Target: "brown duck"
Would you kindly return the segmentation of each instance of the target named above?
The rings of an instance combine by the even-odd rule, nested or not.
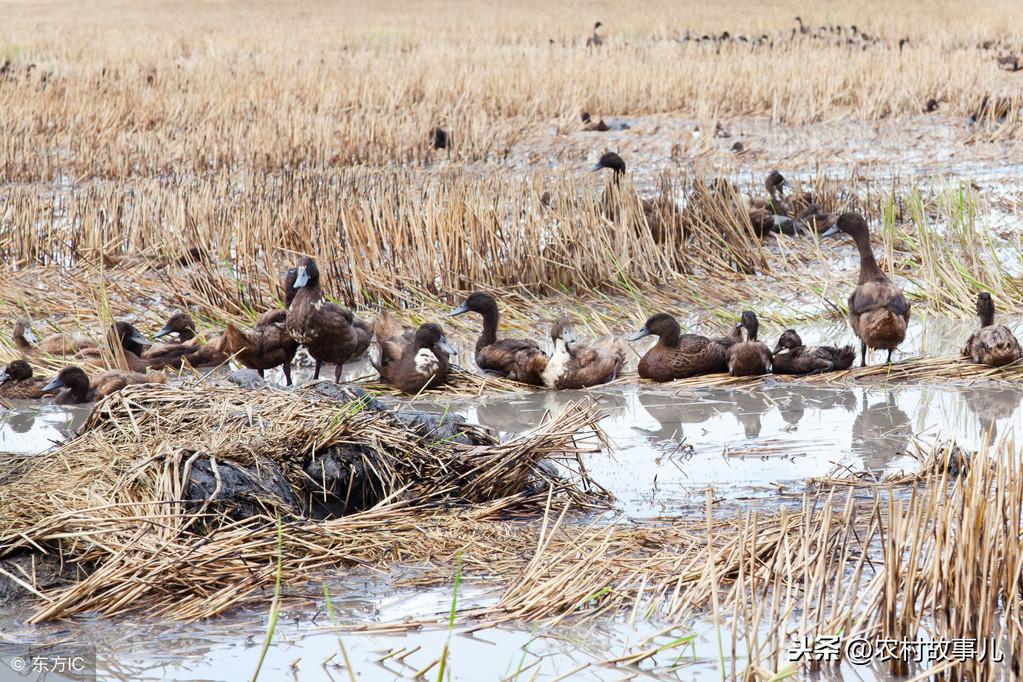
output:
[[[771,353],[765,345],[757,340],[759,325],[756,315],[751,311],[744,311],[741,316],[740,327],[746,331],[746,339],[729,347],[726,351],[726,361],[729,374],[733,376],[757,376],[769,372],[771,367]]]
[[[226,354],[233,355],[238,362],[248,368],[258,370],[260,377],[264,376],[265,370],[281,366],[288,386],[292,385],[291,369],[293,360],[299,345],[291,336],[287,329],[287,313],[296,295],[297,268],[290,268],[283,279],[285,308],[268,310],[258,318],[252,330],[245,330],[229,323],[225,330],[221,347]]]
[[[781,335],[773,353],[772,364],[772,371],[777,374],[805,375],[844,370],[850,368],[855,360],[855,350],[850,344],[840,348],[828,346],[819,346],[807,347],[803,345],[802,340],[795,330],[787,329]]]
[[[448,341],[440,325],[433,323],[422,324],[415,331],[405,330],[386,313],[377,318],[375,325],[375,333],[379,347],[379,360],[372,362],[382,379],[406,393],[414,395],[424,390],[437,387],[447,383],[450,356],[457,354]]]
[[[606,383],[616,379],[624,365],[625,352],[620,343],[613,348],[580,345],[576,340],[568,318],[562,315],[551,328],[551,337],[554,343],[554,349],[547,363],[543,373],[544,384],[549,388],[562,389],[579,389]]]
[[[641,329],[629,337],[628,341],[634,341],[649,335],[658,336],[658,342],[641,358],[638,368],[639,376],[661,382],[711,373],[726,371],[725,349],[722,345],[706,337],[692,334],[682,334],[677,320],[670,315],[663,313],[650,317]]]
[[[320,286],[320,275],[316,262],[311,258],[303,258],[298,262],[295,283],[296,295],[286,314],[286,329],[291,338],[305,346],[316,362],[313,379],[318,379],[322,362],[335,363],[335,382],[339,383],[344,364],[362,355],[368,347],[372,336],[371,330],[365,322],[356,319],[350,310],[325,300]]]
[[[991,295],[982,291],[978,296],[976,309],[981,322],[981,328],[970,336],[962,352],[963,355],[969,357],[974,363],[997,367],[1013,363],[1021,357],[1021,346],[1011,330],[1003,325],[994,325],[995,308]]]
[[[33,369],[25,360],[17,360],[10,363],[5,370],[0,371],[0,397],[8,399],[38,399],[44,396],[43,387],[48,383],[47,379],[33,376]]]
[[[141,359],[150,368],[170,367],[178,369],[187,364],[192,367],[201,367],[218,366],[227,361],[228,355],[223,348],[225,341],[221,335],[217,335],[202,344],[196,336],[196,325],[193,318],[186,312],[180,311],[171,315],[166,324],[155,334],[153,338],[160,338],[170,335],[176,335],[178,342],[154,343],[142,353]]]
[[[475,359],[479,369],[492,371],[516,381],[539,386],[544,385],[543,372],[547,363],[547,356],[534,341],[522,339],[498,339],[499,312],[496,300],[490,293],[477,291],[470,294],[464,302],[450,312],[448,316],[455,316],[470,312],[475,312],[483,317],[483,329],[475,347]]]
[[[16,320],[12,336],[16,348],[23,353],[40,352],[57,355],[72,355],[86,349],[99,347],[98,341],[80,333],[57,333],[48,335],[41,340],[37,339],[32,331],[30,321],[25,317],[21,317]]]
[[[859,252],[860,264],[858,284],[848,299],[849,319],[853,332],[861,341],[861,366],[866,366],[866,349],[884,349],[888,351],[886,362],[890,363],[892,351],[905,339],[910,311],[910,306],[899,287],[882,272],[876,261],[871,247],[868,226],[864,219],[856,213],[845,213],[840,216],[834,226],[821,235],[827,238],[843,232],[853,237]]]
[[[118,370],[105,371],[95,376],[90,380],[87,374],[78,366],[69,366],[61,370],[55,378],[43,387],[43,391],[47,393],[59,391],[53,402],[59,404],[77,404],[93,402],[133,384],[166,383],[166,375],[160,372],[147,374],[137,372]]]
[[[663,194],[655,199],[642,199],[636,196],[652,238],[655,243],[662,244],[667,240],[669,234],[674,234],[679,242],[684,241],[683,218],[677,206],[671,198]],[[620,213],[619,202],[625,199],[633,191],[627,190],[621,185],[627,169],[624,160],[615,152],[606,152],[600,158],[592,170],[596,172],[604,169],[612,170],[612,186],[604,191],[604,211],[610,220],[617,220]]]

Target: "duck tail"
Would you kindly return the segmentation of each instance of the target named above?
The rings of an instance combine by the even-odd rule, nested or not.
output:
[[[244,331],[240,329],[232,323],[227,323],[223,336],[222,350],[230,355],[246,350],[248,344],[248,340]]]
[[[833,371],[837,371],[849,369],[855,361],[856,352],[852,345],[847,345],[838,349],[834,363]]]
[[[404,332],[402,325],[387,311],[382,311],[374,322],[372,330],[378,344],[389,339],[402,336]]]

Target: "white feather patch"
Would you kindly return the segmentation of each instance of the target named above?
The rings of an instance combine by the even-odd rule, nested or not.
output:
[[[434,352],[430,349],[426,348],[422,348],[417,352],[414,360],[416,372],[425,377],[430,377],[436,374],[440,367],[440,363]]]
[[[555,348],[543,372],[542,377],[545,385],[550,388],[554,388],[557,382],[565,372],[571,357],[566,344],[562,339],[557,339],[555,343]]]

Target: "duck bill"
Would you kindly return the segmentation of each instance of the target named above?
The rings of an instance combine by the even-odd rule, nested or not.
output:
[[[130,341],[143,346],[151,346],[152,342],[147,339],[137,332],[134,332],[129,338]]]
[[[448,316],[451,317],[457,316],[469,312],[469,308],[468,308],[466,303],[463,303],[449,312]]]
[[[838,234],[839,230],[837,226],[838,225],[834,225],[820,235],[823,238],[832,237]]]
[[[38,343],[38,338],[31,329],[26,328],[23,333],[25,340],[32,344]]]
[[[166,326],[163,326],[159,331],[154,334],[154,339],[159,339],[163,337],[173,333],[173,330]]]
[[[565,344],[569,345],[576,342],[576,338],[574,334],[570,328],[565,328],[562,333],[561,337]]]
[[[308,283],[309,279],[307,272],[306,267],[303,266],[298,268],[295,279],[294,288],[297,289],[305,287]]]
[[[0,385],[4,384],[5,383],[10,380],[10,376],[5,372],[0,371]]]
[[[64,382],[59,378],[55,378],[48,383],[41,389],[43,393],[48,393],[53,392],[65,387]]]
[[[647,336],[651,333],[646,327],[638,331],[627,337],[627,341],[631,342],[636,341]]]
[[[597,162],[591,169],[591,172],[596,172],[600,171],[604,169],[604,167],[601,163]]]
[[[449,342],[446,336],[442,336],[438,342],[438,347],[443,351],[449,355],[457,355],[457,352],[453,346]]]

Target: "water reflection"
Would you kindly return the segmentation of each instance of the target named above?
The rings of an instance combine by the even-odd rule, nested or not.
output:
[[[22,402],[16,401],[11,409],[0,409],[0,453],[33,454],[40,452],[63,440],[83,423],[89,412],[89,407],[77,406],[66,407],[36,402]]]

